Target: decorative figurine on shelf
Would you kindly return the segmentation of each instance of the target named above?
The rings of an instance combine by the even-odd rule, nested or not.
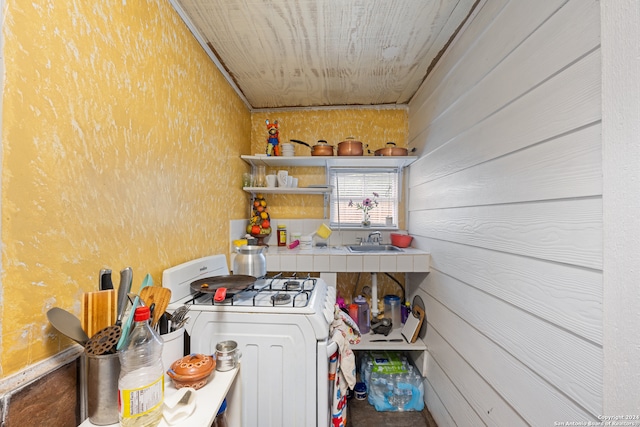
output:
[[[264,239],[270,235],[271,233],[270,217],[267,211],[267,204],[263,194],[259,193],[253,200],[252,205],[252,215],[249,221],[249,225],[247,227],[247,232],[252,236],[258,239],[258,246],[269,246],[264,243]]]
[[[267,156],[280,156],[279,131],[279,125],[277,120],[272,123],[267,119],[266,124],[268,133],[267,144],[266,152]]]

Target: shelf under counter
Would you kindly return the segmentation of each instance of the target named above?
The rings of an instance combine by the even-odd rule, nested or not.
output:
[[[425,376],[427,368],[427,346],[421,338],[418,338],[415,343],[410,343],[405,340],[401,333],[402,328],[395,328],[386,336],[379,334],[375,334],[369,333],[362,335],[360,343],[351,346],[352,351],[378,351],[382,350],[395,351],[402,351],[407,352],[422,375]],[[376,340],[397,340],[400,339],[403,341],[373,341]]]
[[[410,343],[405,340],[401,333],[402,328],[396,328],[391,330],[387,336],[380,334],[373,334],[370,332],[366,334],[362,335],[360,343],[351,346],[353,350],[398,350],[402,351],[417,350],[423,351],[427,349],[426,345],[424,343],[419,337],[415,343]],[[397,340],[399,339],[402,341],[373,341],[376,340]]]

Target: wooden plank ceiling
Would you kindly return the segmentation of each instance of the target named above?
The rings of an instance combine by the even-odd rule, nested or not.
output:
[[[225,72],[252,109],[290,107],[406,104],[420,86],[432,64],[473,9],[477,0],[175,0],[170,0],[204,47]]]

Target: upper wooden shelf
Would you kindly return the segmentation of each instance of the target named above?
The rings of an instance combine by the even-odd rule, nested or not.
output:
[[[246,162],[252,165],[263,165],[273,167],[293,167],[297,166],[314,167],[343,167],[366,168],[404,168],[417,160],[417,156],[294,156],[290,157],[278,156],[254,156],[242,155],[241,158]]]

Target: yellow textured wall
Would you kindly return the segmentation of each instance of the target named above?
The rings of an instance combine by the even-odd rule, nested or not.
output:
[[[119,269],[133,266],[135,292],[147,272],[160,284],[163,269],[200,256],[228,252],[228,221],[245,217],[247,197],[240,189],[240,174],[248,169],[238,156],[250,153],[251,115],[166,0],[106,0],[28,1],[6,0],[3,24],[5,73],[2,115],[2,243],[0,376],[6,376],[58,352],[72,343],[51,329],[45,312],[55,305],[80,315],[80,297],[83,292],[97,290],[99,268],[113,268],[117,287]]]
[[[241,154],[263,153],[266,143],[265,119],[280,120],[282,142],[292,138],[314,143],[319,138],[336,144],[351,135],[376,149],[391,141],[407,146],[407,112],[402,109],[361,110],[351,109],[263,112],[250,114],[166,0],[72,0],[60,2],[6,0],[3,25],[5,77],[2,98],[2,272],[0,278],[0,377],[5,377],[58,352],[73,343],[53,330],[46,318],[46,311],[56,305],[79,316],[81,293],[96,290],[100,268],[113,268],[116,288],[120,269],[132,265],[134,272],[134,292],[147,272],[160,284],[163,269],[203,255],[228,252],[228,220],[247,217],[249,197],[240,190],[240,176],[248,167],[240,158]],[[269,201],[272,217],[322,218],[322,196],[271,196]],[[313,168],[293,168],[301,186],[324,181],[324,172]],[[309,155],[308,148],[296,145],[296,155]]]
[[[306,142],[312,146],[321,138],[337,148],[338,143],[351,136],[367,145],[372,154],[376,149],[383,148],[388,141],[394,142],[401,147],[406,147],[408,139],[408,113],[406,109],[399,107],[390,109],[330,109],[254,112],[251,117],[251,154],[264,154],[267,144],[267,130],[265,120],[279,121],[280,143],[294,139]],[[271,218],[323,218],[323,195],[285,195],[271,194],[267,196]],[[299,187],[326,182],[323,168],[309,168],[297,167],[288,169],[290,174],[299,178]],[[295,144],[295,156],[308,156],[312,153],[306,146]]]

